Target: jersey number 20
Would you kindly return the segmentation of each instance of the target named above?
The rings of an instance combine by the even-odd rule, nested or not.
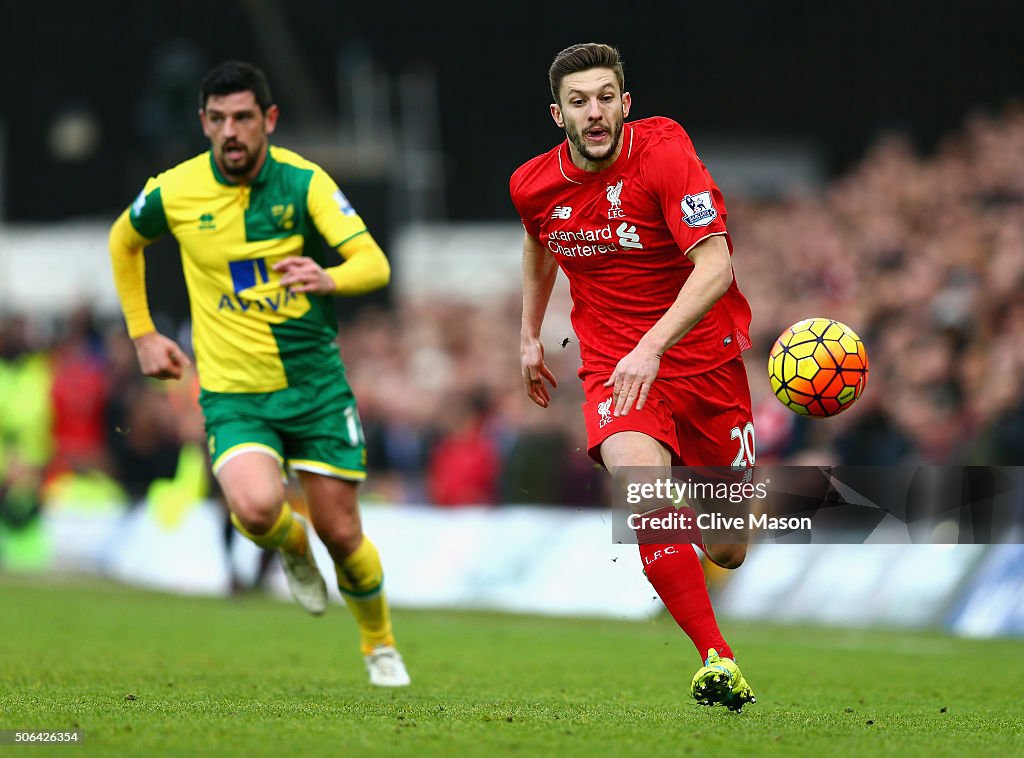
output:
[[[739,449],[731,465],[733,467],[744,468],[755,465],[755,450],[754,427],[752,422],[748,422],[742,427],[733,427],[730,433],[730,438],[734,440],[739,440]]]

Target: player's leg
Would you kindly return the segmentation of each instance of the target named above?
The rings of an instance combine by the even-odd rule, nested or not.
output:
[[[709,559],[719,567],[730,570],[735,569],[742,565],[747,555],[747,543],[749,539],[749,528],[745,525],[737,527],[707,529],[703,531],[699,547]],[[750,498],[739,501],[693,498],[688,502],[696,513],[714,513],[730,523],[736,523],[738,519],[747,524],[750,511]],[[736,481],[727,475],[727,485]]]
[[[358,483],[339,478],[300,470],[298,474],[305,493],[314,527],[334,560],[338,587],[359,628],[361,649],[366,661],[372,683],[383,686],[403,686],[410,683],[404,664],[395,647],[389,607],[383,585],[383,569],[379,553],[373,542],[363,533],[358,505]]]
[[[711,648],[720,651],[731,658],[731,650],[721,634],[709,597],[703,568],[692,545],[651,542],[647,535],[638,534],[639,550],[646,576],[679,626],[694,643],[702,660]],[[662,442],[645,433],[634,431],[622,431],[609,436],[600,444],[600,454],[605,466],[622,487],[646,477],[650,481],[671,478],[671,452]]]
[[[724,477],[733,485],[738,471],[749,470],[755,462],[754,435],[749,390],[741,358],[737,358],[719,369],[672,384],[671,398],[683,463],[688,466],[716,468],[702,472],[717,478]],[[756,701],[729,648],[712,647],[706,651],[705,665],[692,677],[691,692],[699,703],[707,705],[723,704],[733,710],[741,710],[744,704]],[[702,548],[711,560],[725,568],[737,568],[746,557],[748,529],[743,527],[732,531],[716,530],[708,533]],[[745,525],[750,502],[710,501],[692,503],[697,510],[712,511],[731,517],[741,516]]]
[[[679,440],[671,404],[661,391],[659,381],[655,383],[642,410],[632,410],[628,415],[615,417],[606,412],[610,392],[603,386],[606,376],[594,375],[584,380],[585,402],[583,406],[588,438],[588,453],[597,461],[604,464],[622,488],[639,478],[651,480],[671,478],[671,462],[679,460]],[[638,534],[639,551],[645,573],[672,616],[695,645],[702,661],[712,648],[732,654],[718,627],[708,594],[703,568],[692,545],[684,542],[671,543],[652,535]],[[649,501],[638,506],[645,511],[658,504]]]
[[[278,551],[293,596],[304,609],[315,615],[323,614],[327,606],[326,585],[315,563],[308,539],[305,522],[286,502],[280,459],[275,451],[253,446],[236,448],[234,454],[222,456],[222,460],[216,461],[214,470],[231,513],[231,519],[238,531],[259,546]]]
[[[726,478],[731,485],[744,472],[749,473],[755,463],[755,443],[749,387],[742,359],[736,359],[706,374],[688,378],[673,388],[672,399],[683,464],[692,467],[716,467],[709,473]],[[746,559],[749,529],[744,527],[735,529],[718,529],[707,532],[702,548],[710,560],[725,569],[737,569]],[[730,500],[697,500],[693,504],[698,511],[711,511],[728,517],[734,524],[739,516],[747,525],[751,502],[747,499],[741,502]]]
[[[286,428],[287,457],[290,467],[298,474],[314,526],[333,559],[338,586],[359,627],[362,651],[373,684],[384,686],[404,686],[410,682],[402,659],[395,648],[388,602],[383,585],[383,570],[379,553],[372,540],[363,533],[358,501],[358,484],[366,478],[365,443],[354,397],[342,374],[316,387],[303,413],[296,415]]]
[[[719,566],[726,569],[734,569],[739,567],[744,562],[747,552],[747,544],[726,543],[705,544],[703,548],[709,559]]]
[[[316,566],[309,544],[304,520],[293,513],[286,501],[283,475],[284,445],[271,420],[280,409],[281,393],[217,393],[204,390],[200,395],[212,468],[230,511],[232,522],[241,533],[258,545],[278,552],[294,597],[304,609],[313,614],[323,613],[327,604],[326,585]]]

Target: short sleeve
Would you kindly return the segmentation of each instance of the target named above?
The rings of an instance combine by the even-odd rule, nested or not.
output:
[[[527,233],[535,239],[539,239],[540,235],[540,227],[535,217],[530,211],[525,193],[522,189],[522,183],[518,170],[510,179],[510,195],[515,208]]]
[[[367,231],[366,225],[342,191],[328,174],[318,167],[314,172],[308,190],[307,203],[310,215],[317,229],[330,246],[337,249],[347,241]]]
[[[157,178],[150,178],[129,208],[129,220],[135,231],[147,240],[154,240],[169,232],[169,227],[163,204],[162,190]]]
[[[665,221],[680,249],[686,254],[698,243],[710,236],[727,233],[726,222],[727,212],[722,194],[697,154],[685,133],[681,132],[679,136],[662,141],[648,155],[643,168],[644,180],[657,197]]]

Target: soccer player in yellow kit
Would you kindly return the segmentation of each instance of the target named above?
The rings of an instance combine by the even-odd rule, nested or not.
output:
[[[126,322],[145,376],[178,380],[189,361],[177,343],[156,331],[147,304],[143,247],[171,232],[179,243],[192,316],[194,349],[211,460],[237,529],[258,545],[279,550],[293,596],[310,614],[321,615],[327,607],[327,588],[314,560],[304,520],[286,504],[283,476],[286,464],[297,476],[307,498],[312,524],[333,558],[338,587],[359,625],[361,646],[372,685],[405,686],[410,680],[394,641],[378,551],[362,530],[357,497],[358,483],[366,478],[365,445],[355,403],[335,341],[338,326],[330,296],[362,294],[387,285],[391,272],[387,259],[341,190],[320,167],[287,150],[268,144],[280,115],[263,72],[250,64],[230,60],[209,71],[200,88],[200,121],[212,148],[150,179],[131,206],[114,223],[110,236],[112,267]],[[321,238],[341,255],[341,265],[327,266]]]

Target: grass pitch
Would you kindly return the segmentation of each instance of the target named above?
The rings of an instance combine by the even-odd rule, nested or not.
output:
[[[354,628],[343,607],[334,606],[324,618],[309,618],[294,605],[257,597],[235,600],[171,597],[97,583],[41,581],[0,577],[0,729],[84,730],[84,745],[33,748],[33,753],[108,755],[495,755],[810,755],[1003,755],[1024,753],[1021,701],[1024,690],[1024,641],[970,641],[933,634],[723,624],[759,700],[740,714],[696,706],[688,695],[689,679],[700,664],[693,648],[668,618],[646,623],[538,618],[489,614],[396,611],[396,631],[414,681],[412,688],[392,692],[368,686]]]

